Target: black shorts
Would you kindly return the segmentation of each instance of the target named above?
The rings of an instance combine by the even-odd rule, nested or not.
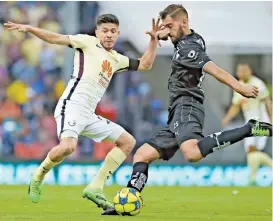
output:
[[[181,97],[177,103],[169,112],[168,126],[167,126],[161,130],[147,142],[149,144],[155,148],[159,152],[160,156],[163,160],[167,160],[171,159],[183,142],[192,139],[200,139],[204,137],[202,133],[204,123],[205,113],[203,104],[198,101],[192,97]]]

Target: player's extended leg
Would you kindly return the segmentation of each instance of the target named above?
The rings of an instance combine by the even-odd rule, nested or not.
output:
[[[146,143],[140,147],[137,151],[134,156],[134,161],[133,170],[129,181],[127,187],[133,188],[140,192],[142,191],[145,186],[148,179],[148,170],[149,164],[156,160],[161,158],[167,161],[173,157],[176,152],[179,148],[177,141],[175,137],[175,134],[170,131],[169,127],[165,127],[160,131]]]
[[[32,179],[29,186],[28,193],[31,200],[35,203],[39,202],[41,194],[42,188],[42,182],[44,179],[46,174],[54,167],[63,161],[65,157],[71,154],[76,149],[77,145],[77,141],[78,140],[73,137],[68,137],[70,138],[63,138],[58,145],[51,149],[50,151],[45,159],[36,170],[33,175]]]
[[[222,149],[243,139],[247,137],[258,136],[272,136],[272,125],[268,123],[260,122],[255,120],[251,120],[242,127],[231,130],[220,132],[215,133],[201,139],[199,141],[195,139],[188,140],[182,143],[180,148],[183,152],[186,159],[190,162],[194,162],[198,161],[209,154],[215,151]]]
[[[102,166],[97,174],[90,184],[84,189],[83,193],[83,197],[88,199],[95,203],[99,207],[103,208],[105,210],[113,207],[112,203],[107,200],[103,191],[103,188],[106,182],[127,157],[135,145],[136,142],[132,135],[125,131],[124,131],[116,141],[116,147],[114,148],[108,153]]]
[[[161,158],[164,160],[169,160],[175,153],[179,148],[174,134],[170,131],[168,127],[166,127],[156,134],[151,140],[140,147],[137,151],[134,156],[133,163],[134,161],[133,170],[130,179],[127,185],[127,187],[133,188],[140,192],[143,190],[148,180],[148,172],[149,164],[156,160]],[[113,209],[109,209],[102,213],[102,215],[118,215],[116,211],[112,208]]]
[[[146,143],[140,147],[137,151],[134,156],[133,163],[133,170],[129,181],[127,185],[127,187],[133,188],[140,192],[142,191],[145,186],[147,181],[148,181],[148,172],[149,164],[156,160],[160,158],[160,154],[159,153],[155,148],[150,145]]]
[[[134,156],[134,162],[133,169],[130,180],[129,181],[127,185],[127,187],[133,188],[140,192],[143,190],[148,179],[148,172],[149,164],[155,160],[160,158],[159,152],[153,147],[150,145],[146,143],[146,144],[142,145],[137,151]],[[115,211],[114,207],[103,212],[102,215],[120,215]]]

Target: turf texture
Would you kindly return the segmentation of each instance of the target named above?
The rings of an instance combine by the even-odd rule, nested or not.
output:
[[[27,195],[27,186],[6,186],[2,185],[0,188],[0,221],[84,221],[90,220],[95,221],[120,220],[149,221],[206,221],[204,220],[213,221],[272,221],[272,188],[250,187],[151,187],[147,187],[142,194],[145,206],[138,215],[134,217],[108,216],[100,216],[101,210],[92,203],[80,197],[83,186],[49,186],[45,185],[43,188],[43,195],[41,201],[37,204],[30,202]],[[115,194],[121,187],[117,186],[105,187],[106,194],[110,200]]]

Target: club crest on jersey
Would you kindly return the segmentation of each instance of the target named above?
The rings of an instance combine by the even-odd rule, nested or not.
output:
[[[76,121],[74,120],[70,121],[67,123],[71,126],[75,126],[76,125]]]

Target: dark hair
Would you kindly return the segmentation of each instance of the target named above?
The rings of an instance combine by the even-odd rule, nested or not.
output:
[[[159,14],[161,19],[164,19],[168,16],[166,15],[170,15],[173,19],[174,18],[179,15],[184,14],[187,16],[188,19],[188,14],[187,10],[182,6],[184,5],[176,4],[171,4],[162,11]]]
[[[252,71],[252,68],[250,64],[248,63],[250,62],[244,61],[239,61],[241,62],[237,63],[237,66],[242,65],[248,66]]]
[[[115,24],[119,26],[119,21],[117,17],[115,15],[111,14],[102,14],[104,15],[100,15],[97,19],[96,24],[98,26],[104,23],[111,23]]]

